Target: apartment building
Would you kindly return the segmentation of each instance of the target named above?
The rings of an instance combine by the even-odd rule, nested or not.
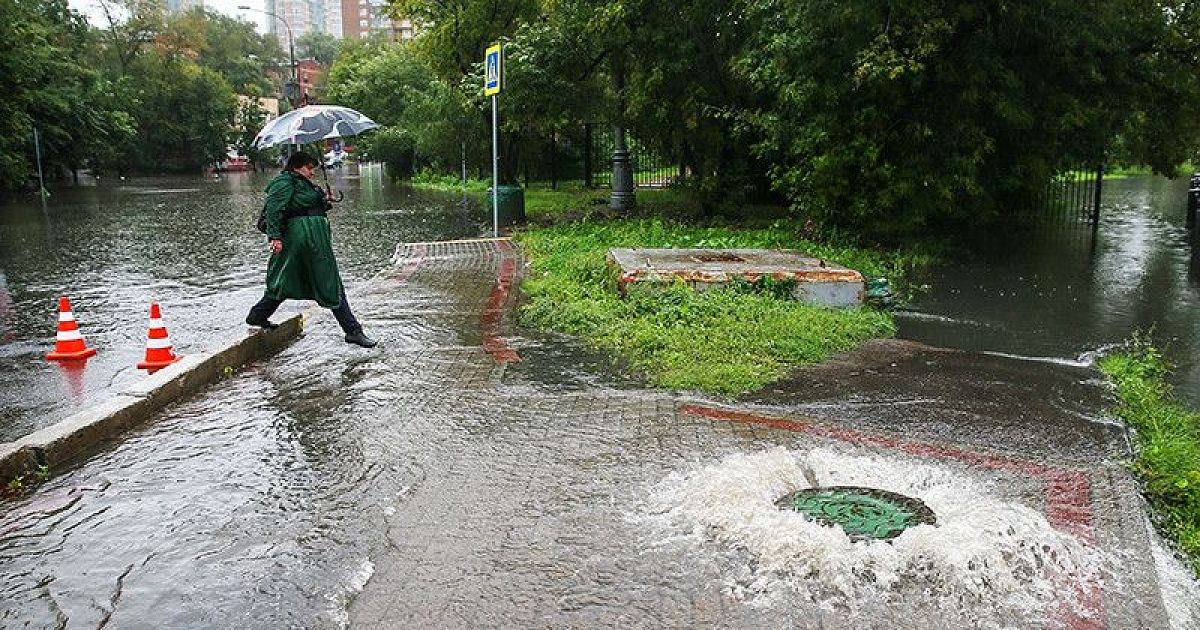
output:
[[[266,11],[273,13],[286,20],[291,29],[293,37],[297,38],[311,32],[325,33],[338,38],[343,37],[342,7],[339,0],[266,0]],[[268,32],[278,37],[281,45],[287,50],[287,30],[279,21],[273,19],[268,22]]]
[[[415,32],[411,20],[394,20],[385,13],[386,0],[341,0],[343,37],[347,39],[357,39],[377,33],[385,34],[392,41],[413,39]]]

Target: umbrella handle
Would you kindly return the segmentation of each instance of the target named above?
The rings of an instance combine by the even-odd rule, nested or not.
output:
[[[325,182],[326,197],[333,203],[340,203],[344,198],[344,193],[338,189],[336,197],[335,197],[328,180],[327,171],[322,160],[321,169],[323,178]]]

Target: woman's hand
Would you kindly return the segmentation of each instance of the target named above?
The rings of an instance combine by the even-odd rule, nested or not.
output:
[[[271,239],[269,242],[269,246],[270,250],[273,254],[277,254],[281,252],[283,248],[283,244],[282,240],[278,239]]]

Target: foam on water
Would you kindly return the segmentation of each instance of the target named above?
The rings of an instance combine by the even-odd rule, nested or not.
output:
[[[363,558],[359,564],[346,576],[336,591],[326,595],[331,604],[330,612],[333,618],[333,626],[344,629],[350,626],[348,610],[355,597],[363,590],[375,572],[375,564],[368,558]]]
[[[1173,554],[1156,538],[1153,542],[1153,551],[1155,566],[1159,576],[1159,584],[1172,628],[1176,630],[1200,630],[1200,583],[1180,560]]]
[[[756,606],[801,606],[819,617],[871,621],[887,618],[935,621],[940,624],[1000,627],[1053,624],[1054,610],[1074,603],[1058,601],[1064,583],[1092,582],[1109,560],[1073,536],[1054,529],[1040,512],[1013,500],[1005,500],[990,481],[970,478],[961,470],[918,461],[850,455],[825,448],[804,452],[778,448],[762,452],[729,455],[715,464],[672,475],[650,490],[646,509],[657,539],[650,544],[665,550],[682,544],[724,566],[727,593]],[[799,488],[854,484],[882,489],[922,499],[937,515],[937,525],[913,527],[891,542],[853,543],[840,528],[820,525],[797,513],[777,509],[774,500]]]

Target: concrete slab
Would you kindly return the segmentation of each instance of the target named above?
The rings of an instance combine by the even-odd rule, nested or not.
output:
[[[766,276],[780,281],[794,280],[793,298],[803,301],[833,307],[856,307],[862,303],[864,295],[864,278],[860,272],[792,250],[742,249],[673,249],[620,248],[609,250],[606,260],[617,270],[620,290],[624,293],[630,283],[669,283],[680,280],[697,290],[724,287],[737,278],[753,282]]]

